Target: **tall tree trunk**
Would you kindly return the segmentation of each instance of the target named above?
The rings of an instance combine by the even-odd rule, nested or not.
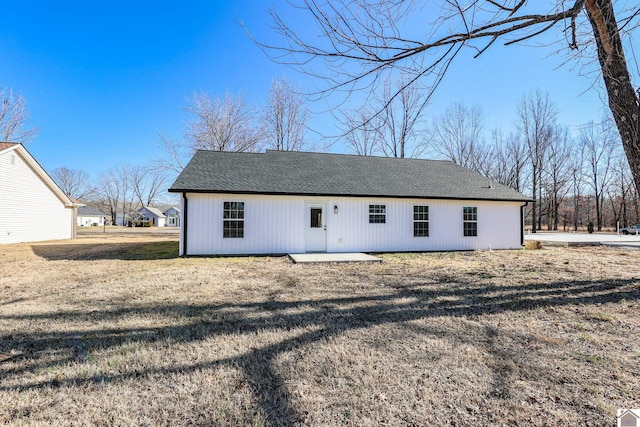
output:
[[[538,202],[538,198],[536,197],[537,191],[537,169],[534,165],[532,175],[533,183],[532,181],[533,195],[534,200],[532,204],[532,233],[536,233],[537,231],[536,223],[537,219],[536,215]]]
[[[608,95],[609,106],[617,126],[636,186],[640,189],[640,100],[632,85],[618,27],[614,13],[612,0],[586,0],[585,4],[588,17],[594,32],[601,71]]]
[[[601,231],[602,225],[601,201],[601,195],[596,191],[595,197],[596,209],[596,219],[597,231]]]
[[[542,221],[543,211],[542,206],[543,208],[542,201],[542,171],[540,167],[539,166],[538,179],[538,183],[539,187],[538,191],[540,203],[538,211],[538,230],[542,230]]]
[[[556,190],[554,198],[554,213],[553,215],[554,219],[553,226],[553,230],[556,231],[558,230],[559,220],[559,203],[557,195],[557,190]]]

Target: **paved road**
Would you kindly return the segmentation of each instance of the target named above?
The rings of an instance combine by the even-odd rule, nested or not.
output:
[[[640,236],[634,235],[623,235],[599,233],[587,234],[589,233],[543,232],[537,232],[539,233],[525,235],[525,240],[536,240],[551,243],[572,245],[589,244],[598,244],[610,246],[614,246],[635,247],[640,248]]]

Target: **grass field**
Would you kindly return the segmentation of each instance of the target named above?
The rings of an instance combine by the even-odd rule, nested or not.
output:
[[[85,235],[74,241],[0,246],[0,423],[15,425],[558,425],[615,425],[616,408],[640,408],[640,251],[606,248],[587,248],[382,255],[382,264],[294,265],[286,258],[177,258],[176,235]]]

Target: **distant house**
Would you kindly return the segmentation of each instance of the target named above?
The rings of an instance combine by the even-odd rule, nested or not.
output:
[[[523,211],[530,198],[449,161],[405,159],[297,152],[235,153],[198,150],[168,191],[181,194],[180,255],[232,254],[271,254],[317,252],[352,252],[427,251],[519,248],[524,244]]]
[[[163,213],[166,217],[166,227],[180,227],[180,208],[173,206],[165,209]]]
[[[130,224],[131,220],[131,215],[128,214],[116,213],[116,220],[115,225],[122,226],[126,226]]]
[[[91,226],[104,226],[105,215],[102,213],[90,208],[86,206],[82,206],[78,208],[77,219],[77,225],[82,227]]]
[[[159,209],[154,207],[146,206],[147,207],[142,207],[136,211],[142,221],[146,223],[151,226],[160,227],[165,227],[166,223],[166,217]]]
[[[70,239],[75,237],[77,223],[76,218],[77,208],[82,205],[68,197],[45,171],[28,151],[21,144],[0,142],[0,244],[65,239]]]

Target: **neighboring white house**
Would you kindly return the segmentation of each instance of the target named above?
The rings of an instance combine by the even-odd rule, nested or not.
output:
[[[147,207],[142,207],[136,211],[137,213],[143,221],[148,222],[152,226],[161,227],[165,227],[166,223],[166,217],[159,209],[154,207],[146,206]]]
[[[82,206],[78,208],[77,219],[77,225],[82,227],[91,226],[103,226],[104,224],[105,215],[97,211],[86,206]]]
[[[115,225],[122,226],[128,226],[131,221],[131,215],[127,214],[117,213],[116,216],[116,221]]]
[[[180,227],[180,208],[173,206],[165,209],[163,213],[166,217],[166,227]]]
[[[169,190],[181,195],[180,255],[237,254],[272,254],[318,252],[350,252],[429,251],[520,248],[524,243],[523,210],[530,199],[508,187],[495,183],[476,173],[447,161],[423,160],[296,152],[237,153],[206,151],[197,152]]]
[[[70,239],[75,236],[76,226],[76,214],[79,203],[75,202],[65,194],[25,148],[20,144],[0,142],[0,244],[65,239]]]

